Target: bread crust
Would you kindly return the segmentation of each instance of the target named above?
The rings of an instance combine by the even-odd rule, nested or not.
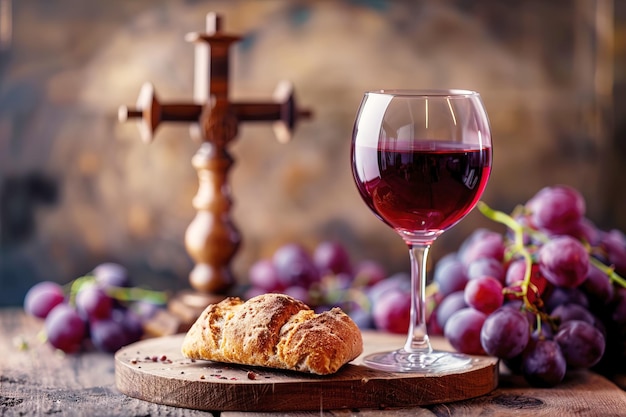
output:
[[[182,346],[182,354],[189,359],[200,359],[256,366],[262,366],[325,375],[335,373],[345,364],[353,360],[362,353],[363,347],[361,332],[353,321],[341,309],[336,308],[317,314],[304,303],[284,294],[263,294],[245,302],[236,297],[229,297],[219,303],[208,306],[186,334]]]

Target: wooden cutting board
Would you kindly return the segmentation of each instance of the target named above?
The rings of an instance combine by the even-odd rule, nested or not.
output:
[[[390,373],[371,369],[360,364],[360,357],[332,376],[320,376],[248,366],[229,365],[205,361],[192,361],[183,357],[180,351],[183,334],[144,340],[128,346],[117,352],[115,356],[115,373],[117,389],[128,396],[156,403],[208,411],[305,411],[327,409],[340,409],[404,407],[456,401],[484,395],[495,389],[498,383],[498,360],[490,357],[473,357],[470,365],[461,371],[436,376],[405,373]],[[398,348],[403,345],[404,337],[364,331],[364,355],[378,351]],[[446,348],[444,340],[434,338],[433,343],[436,348]]]

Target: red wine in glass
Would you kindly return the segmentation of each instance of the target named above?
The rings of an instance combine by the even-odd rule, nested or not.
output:
[[[492,149],[489,123],[479,93],[463,90],[379,90],[365,93],[359,109],[352,136],[351,159],[353,176],[358,190],[365,203],[377,217],[398,233],[408,246],[411,262],[412,299],[408,335],[404,346],[394,351],[370,354],[364,358],[364,364],[375,368],[396,372],[436,373],[452,372],[469,365],[471,360],[467,355],[433,350],[428,337],[425,320],[425,290],[427,257],[430,248],[438,236],[464,218],[476,205],[486,187],[492,166]]]
[[[393,147],[383,143],[377,147],[354,145],[354,176],[359,192],[370,209],[382,220],[396,230],[411,232],[417,227],[435,232],[448,229],[466,216],[476,204],[486,186],[491,167],[491,150],[452,142],[416,142],[414,147],[410,142],[399,139]]]

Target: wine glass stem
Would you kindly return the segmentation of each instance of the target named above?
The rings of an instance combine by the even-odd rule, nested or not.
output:
[[[411,286],[412,284],[411,298],[410,321],[408,335],[404,348],[407,353],[431,353],[432,349],[427,332],[426,319],[426,302],[425,298],[427,259],[430,248],[430,244],[409,244],[409,250],[411,265]]]

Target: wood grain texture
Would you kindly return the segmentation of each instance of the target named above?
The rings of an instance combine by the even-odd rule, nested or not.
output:
[[[227,365],[208,361],[194,361],[184,358],[180,352],[183,334],[141,341],[123,348],[115,355],[116,383],[119,390],[129,396],[163,404],[187,407],[194,409],[228,411],[284,411],[367,408],[374,409],[404,406],[415,406],[468,399],[488,393],[497,387],[497,360],[489,357],[475,357],[469,366],[457,372],[438,375],[422,375],[406,373],[391,373],[374,370],[359,364],[359,360],[345,366],[333,375],[323,376],[246,366]],[[366,332],[363,336],[367,354],[380,348],[389,349],[401,346],[403,339],[393,335]]]
[[[586,371],[570,373],[562,384],[554,388],[544,389],[529,387],[521,377],[501,374],[498,388],[487,395],[464,401],[426,406],[422,408],[410,407],[386,409],[383,414],[387,417],[403,417],[407,416],[430,417],[472,417],[487,416],[510,417],[546,417],[551,416],[620,417],[626,415],[626,393],[603,377]],[[317,415],[323,417],[337,417],[350,416],[366,417],[382,415],[380,410],[326,410],[322,412],[279,413],[245,412],[223,412],[220,417],[304,417]]]
[[[437,405],[430,408],[437,416],[492,416],[515,417],[530,416],[534,417],[573,416],[589,416],[616,417],[626,415],[626,393],[602,376],[586,371],[570,372],[562,383],[553,388],[543,389],[530,387],[521,376],[501,375],[499,389],[485,396],[460,403],[454,403],[443,405]]]
[[[203,416],[212,415],[203,412],[160,405],[128,397],[117,390],[114,383],[114,365],[112,355],[103,353],[92,352],[75,355],[62,355],[40,341],[38,335],[42,327],[42,322],[26,316],[19,310],[0,310],[0,375],[0,415],[4,417],[13,416],[39,416],[46,415],[99,417],[100,416],[149,416],[166,415],[171,417],[182,416]]]
[[[157,404],[129,397],[119,392],[115,386],[114,359],[112,355],[92,352],[75,355],[59,355],[47,345],[41,343],[38,338],[42,322],[26,316],[19,309],[0,309],[0,416],[33,416],[48,415],[83,416],[209,416],[218,414]],[[486,395],[471,399],[419,407],[397,407],[384,409],[355,409],[276,412],[251,412],[227,411],[220,413],[220,417],[303,417],[312,416],[335,417],[366,417],[377,416],[396,417],[413,416],[422,417],[495,416],[512,417],[573,416],[598,417],[624,416],[626,411],[626,393],[602,376],[589,372],[569,372],[564,382],[555,388],[543,389],[529,387],[522,378],[501,373],[498,388]],[[378,350],[386,345],[394,344],[403,338],[382,336],[373,338],[367,350]]]

